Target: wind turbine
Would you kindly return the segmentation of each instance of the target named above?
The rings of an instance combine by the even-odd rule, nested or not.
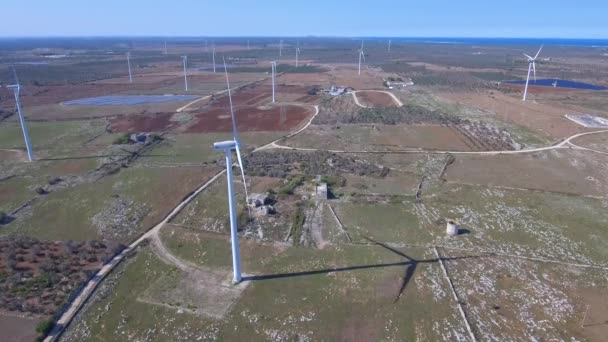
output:
[[[388,45],[388,53],[392,52],[391,51],[391,41],[389,38]]]
[[[272,88],[272,103],[275,103],[275,77],[277,64],[276,61],[272,61],[271,64],[271,70]]]
[[[299,55],[300,53],[299,42],[296,48],[296,68],[298,67],[299,63]]]
[[[282,57],[283,41],[284,40],[280,40],[279,49],[279,56]]]
[[[246,200],[248,198],[243,166],[240,151],[240,146],[232,103],[230,88],[226,64],[224,59],[224,65],[227,84],[228,94],[230,102],[230,111],[232,120],[233,136],[233,140],[213,143],[216,150],[225,152],[227,184],[229,208],[231,235],[232,258],[233,264],[233,282],[236,284],[241,282],[242,278],[240,266],[240,254],[239,250],[235,199],[234,196],[232,164],[232,150],[236,150],[238,164],[241,170],[245,190]],[[249,208],[247,200],[247,207]]]
[[[358,71],[358,75],[361,75],[361,66],[362,60],[365,61],[365,55],[363,51],[363,41],[361,41],[361,47],[359,51],[359,62]]]
[[[130,52],[127,52],[127,58],[128,66],[129,78],[131,84],[132,82],[132,77],[130,61]]]
[[[212,49],[212,58],[213,70],[214,74],[216,72],[215,55],[215,45]]]
[[[534,75],[534,80],[536,84],[536,71],[535,62],[539,55],[544,45],[541,45],[540,49],[538,51],[534,57],[532,57],[524,53],[523,56],[527,57],[529,65],[526,82],[523,98],[523,101],[526,101],[527,95],[528,87],[530,76],[531,71],[533,71]]]
[[[185,85],[185,92],[188,92],[188,88],[187,71],[187,56],[182,56],[183,62],[184,79]]]
[[[28,158],[30,162],[34,160],[31,143],[30,142],[29,135],[27,127],[24,116],[23,117],[20,101],[20,86],[14,66],[13,71],[16,84],[12,85],[7,85],[7,88],[12,89],[14,94],[16,105],[21,126],[24,137]]]

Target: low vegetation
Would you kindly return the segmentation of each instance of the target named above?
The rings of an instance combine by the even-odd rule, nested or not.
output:
[[[84,242],[68,241],[41,241],[31,238],[16,236],[8,236],[0,239],[0,309],[9,311],[45,315],[54,315],[67,301],[73,292],[109,259],[122,250],[123,246],[118,244],[95,241]]]
[[[344,173],[348,173],[361,176],[382,177],[383,172],[383,168],[363,160],[359,160],[351,156],[340,155],[327,152],[311,152],[273,151],[271,152],[261,151],[250,155],[246,159],[245,167],[248,174],[254,176],[266,176],[283,178],[291,174],[303,174],[311,176],[321,175],[334,176]]]

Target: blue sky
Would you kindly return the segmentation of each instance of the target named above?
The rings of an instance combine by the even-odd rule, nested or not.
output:
[[[608,0],[551,1],[543,0],[504,0],[499,2],[491,0],[421,0],[415,1],[357,0],[327,1],[309,0],[300,1],[228,0],[177,0],[171,1],[141,0],[3,0],[0,8],[3,14],[0,29],[0,36],[234,36],[300,36],[309,35],[332,36],[471,37],[548,37],[571,38],[608,38]]]

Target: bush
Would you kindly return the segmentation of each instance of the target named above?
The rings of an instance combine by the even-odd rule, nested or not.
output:
[[[288,183],[283,186],[278,190],[278,194],[287,194],[292,195],[294,190],[303,183],[304,179],[304,176],[300,175],[296,176],[294,176]]]
[[[130,142],[130,136],[129,134],[125,134],[115,139],[113,142],[114,145],[120,145],[129,144]]]
[[[36,328],[36,332],[43,336],[43,337],[47,335],[53,327],[55,322],[51,319],[47,319],[42,321],[37,324]]]

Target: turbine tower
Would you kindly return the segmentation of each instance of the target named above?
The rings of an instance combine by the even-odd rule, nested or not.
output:
[[[24,138],[29,162],[33,161],[34,159],[32,148],[29,137],[29,133],[27,127],[22,111],[20,101],[20,86],[14,66],[13,71],[16,84],[12,85],[8,85],[7,88],[12,89],[14,94],[16,105],[21,126]]]
[[[389,38],[388,45],[388,53],[392,52],[391,51],[391,41]]]
[[[276,68],[277,64],[276,61],[272,61],[271,64],[271,70],[272,88],[272,103],[275,103],[275,80]]]
[[[185,92],[188,92],[188,88],[187,71],[187,56],[182,56],[183,62],[184,79],[185,85]]]
[[[128,66],[129,78],[131,84],[132,82],[132,77],[130,61],[130,52],[127,52],[127,58]]]
[[[280,40],[279,47],[279,57],[282,57],[283,41],[284,40]]]
[[[213,145],[216,150],[225,152],[226,167],[227,185],[229,207],[231,242],[232,252],[233,274],[233,281],[236,285],[241,282],[242,278],[240,266],[240,256],[238,240],[236,212],[233,185],[232,159],[231,157],[233,149],[237,149],[238,152],[236,141],[230,140],[229,141],[217,142]]]
[[[524,101],[526,101],[527,95],[528,87],[530,76],[531,71],[533,71],[535,84],[536,82],[536,71],[535,62],[539,55],[544,45],[540,47],[540,48],[534,57],[532,57],[526,54],[523,54],[528,60],[529,65],[526,82],[524,91],[523,100]]]
[[[361,75],[361,68],[362,60],[365,61],[365,55],[363,51],[363,41],[361,41],[361,47],[359,51],[359,60],[358,71],[358,75]]]

